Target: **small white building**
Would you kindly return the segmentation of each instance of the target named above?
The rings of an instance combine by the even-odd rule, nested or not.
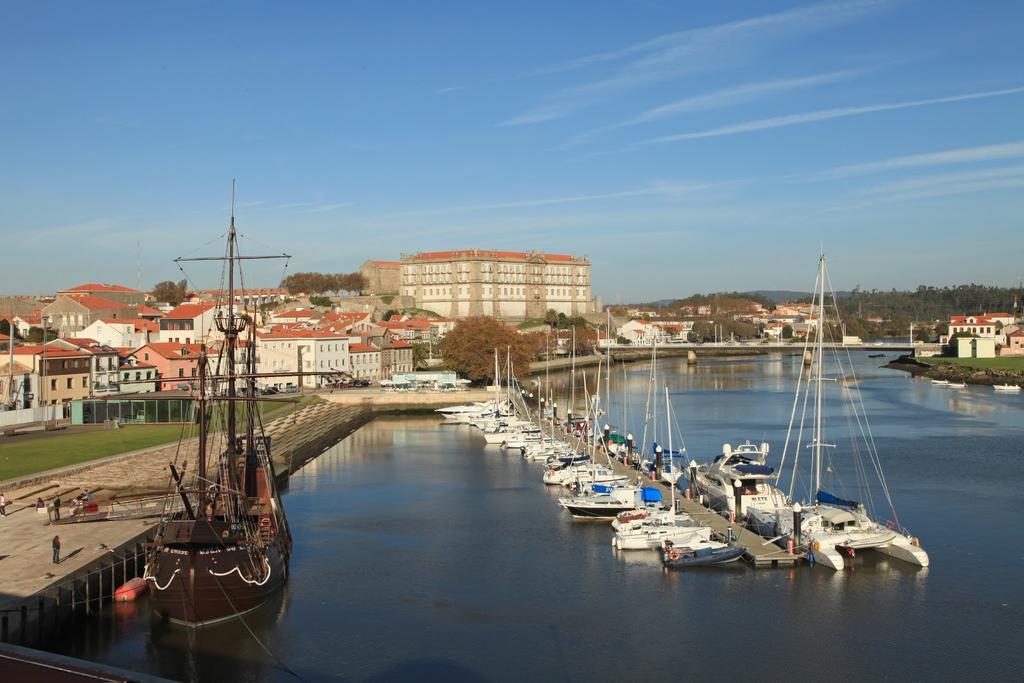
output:
[[[159,341],[159,324],[154,321],[139,318],[137,319],[102,319],[95,321],[81,331],[79,336],[96,340],[101,344],[112,347],[136,349],[151,342]]]
[[[351,373],[353,377],[373,382],[379,381],[381,377],[381,350],[372,344],[352,343],[349,348],[351,361]]]
[[[321,330],[283,330],[268,332],[260,335],[257,353],[257,372],[262,373],[279,372],[296,373],[300,370],[308,374],[303,377],[303,387],[318,387],[331,383],[327,373],[340,373],[351,374],[350,337]],[[296,384],[297,377],[262,378],[263,386],[273,386],[282,387]]]
[[[957,354],[959,358],[995,358],[995,338],[977,337],[961,337],[957,339]]]
[[[186,303],[178,306],[166,314],[159,322],[159,341],[184,344],[203,343],[215,339],[219,339],[224,336],[216,329],[215,323],[219,310],[213,303]]]

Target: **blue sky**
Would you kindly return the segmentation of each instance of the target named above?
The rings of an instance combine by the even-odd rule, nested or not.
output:
[[[1024,3],[893,0],[698,3],[603,1],[561,3],[367,2],[247,3],[7,3],[0,31],[0,230],[8,257],[0,273],[0,292],[44,292],[88,280],[135,284],[139,242],[144,285],[180,275],[171,258],[192,252],[224,231],[232,177],[238,180],[237,222],[250,250],[293,253],[289,270],[351,271],[367,258],[397,258],[401,252],[455,248],[534,249],[585,254],[593,261],[594,292],[615,303],[715,290],[810,288],[817,252],[826,249],[836,287],[899,288],[967,282],[1014,285],[1023,274],[1024,172]],[[218,273],[194,266],[187,273],[198,286],[216,286]],[[274,285],[282,271],[269,267],[248,273],[251,282]]]

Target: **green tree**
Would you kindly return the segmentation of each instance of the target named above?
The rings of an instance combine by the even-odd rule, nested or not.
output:
[[[326,296],[316,295],[310,295],[309,300],[310,304],[314,306],[327,307],[332,307],[332,302],[330,298]]]
[[[188,284],[186,279],[178,282],[168,280],[157,283],[153,288],[150,294],[156,301],[165,302],[175,307],[188,297]]]
[[[524,376],[529,373],[529,367],[536,351],[534,341],[519,333],[512,327],[490,317],[479,316],[462,319],[444,338],[439,347],[446,366],[473,382],[494,381],[494,354],[496,349],[503,367],[506,350],[511,354],[514,370],[517,375]]]
[[[32,326],[29,330],[26,336],[26,341],[37,344],[43,342],[43,328]],[[46,330],[46,342],[52,341],[58,338],[58,333],[51,328]]]
[[[430,354],[430,349],[427,343],[420,342],[412,343],[413,363],[414,370],[415,369],[426,367]]]
[[[792,325],[785,325],[782,329],[782,338],[787,340],[793,338],[794,331]]]

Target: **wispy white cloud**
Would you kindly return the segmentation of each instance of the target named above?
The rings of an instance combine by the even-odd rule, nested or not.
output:
[[[570,138],[561,148],[568,148],[588,141],[601,133],[652,122],[691,112],[729,106],[754,100],[758,98],[789,91],[831,84],[863,74],[868,69],[848,69],[795,78],[773,79],[743,84],[688,97],[644,111],[621,122],[597,128]]]
[[[818,4],[716,25],[667,34],[619,49],[593,54],[521,74],[525,77],[567,72],[602,64],[621,63],[615,72],[606,77],[550,94],[539,105],[505,121],[501,125],[513,126],[531,124],[562,118],[576,111],[630,90],[680,76],[719,69],[737,64],[775,43],[803,34],[847,24],[893,4],[885,0],[851,0]]]
[[[1016,165],[1003,167],[921,176],[886,183],[858,190],[858,194],[871,195],[896,195],[911,192],[923,191],[946,185],[970,183],[1017,177],[1024,177],[1024,165]]]
[[[15,230],[8,234],[24,244],[33,243],[37,244],[40,238],[54,239],[80,237],[100,233],[107,233],[114,227],[114,223],[111,219],[101,218],[70,224],[56,225],[22,231]]]
[[[694,193],[730,184],[734,184],[740,181],[716,182],[655,181],[640,187],[609,192],[568,195],[553,197],[503,201],[490,203],[466,204],[430,208],[398,214],[395,216],[433,216],[510,209],[523,209],[624,199],[647,197],[659,197],[667,199],[674,199],[690,196]]]
[[[355,205],[355,202],[340,202],[342,203],[323,204],[315,206],[306,210],[306,213],[319,213],[328,212],[343,208],[349,207]]]
[[[463,90],[465,86],[458,85],[454,86],[450,86],[437,89],[433,90],[433,94],[438,95]]]
[[[628,148],[664,144],[717,137],[818,122],[840,118],[882,112],[1003,96],[1024,93],[1024,86],[1006,89],[980,92],[937,98],[851,107],[841,107],[759,119],[707,130],[683,133],[657,137],[635,143]]]
[[[308,201],[306,202],[302,202],[284,203],[275,205],[267,208],[273,210],[281,210],[297,208],[302,208],[314,206],[317,203]]]
[[[959,164],[1020,157],[1024,157],[1024,141],[956,149],[939,152],[902,156],[871,162],[840,166],[823,172],[817,177],[828,178],[842,178],[911,168]]]
[[[875,206],[893,204],[902,202],[981,192],[1024,187],[1024,164],[1004,167],[919,176],[882,184],[858,190],[852,201],[830,206],[824,210],[834,213]]]

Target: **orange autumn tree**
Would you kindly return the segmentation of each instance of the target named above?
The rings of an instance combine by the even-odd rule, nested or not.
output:
[[[506,351],[510,352],[515,374],[519,377],[526,376],[536,351],[534,340],[518,333],[516,329],[486,315],[462,319],[442,340],[440,347],[445,366],[475,383],[494,380],[494,351],[498,349],[500,370],[505,373]]]

